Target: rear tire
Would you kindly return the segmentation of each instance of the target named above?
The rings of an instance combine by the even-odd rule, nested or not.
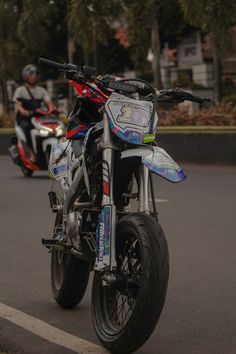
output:
[[[72,308],[79,304],[83,298],[87,287],[89,276],[90,270],[90,266],[88,262],[79,259],[72,255],[63,253],[58,251],[53,251],[51,258],[51,285],[54,298],[58,304],[65,308]]]
[[[65,253],[58,251],[53,251],[51,255],[51,285],[52,291],[54,298],[58,304],[65,308],[72,308],[79,304],[83,298],[86,290],[89,278],[90,270],[90,263],[86,261],[80,259],[71,254]],[[58,213],[56,217],[55,226],[55,230],[61,227],[62,219],[62,214]]]
[[[125,354],[130,353],[137,349],[144,344],[153,331],[161,313],[165,300],[167,290],[169,271],[169,265],[168,248],[164,233],[158,222],[153,218],[147,215],[139,213],[135,213],[124,217],[118,222],[116,235],[117,271],[120,280],[113,286],[108,288],[102,286],[102,274],[99,272],[95,272],[92,292],[92,307],[93,321],[96,333],[99,339],[107,350],[116,354],[120,353]]]

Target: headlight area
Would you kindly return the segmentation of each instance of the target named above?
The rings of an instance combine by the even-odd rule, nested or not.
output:
[[[40,129],[39,132],[39,134],[43,137],[49,136],[50,132],[48,130],[44,129]]]
[[[48,127],[44,127],[42,125],[39,130],[39,133],[41,137],[55,136],[58,137],[65,135],[65,131],[63,126],[58,126],[55,130]]]
[[[58,127],[56,130],[56,136],[60,136],[65,135],[65,131],[64,130],[62,127]]]

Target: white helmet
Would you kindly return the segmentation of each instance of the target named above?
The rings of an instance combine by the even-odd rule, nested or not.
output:
[[[38,74],[38,70],[36,66],[32,64],[29,64],[25,66],[22,71],[22,76],[25,81],[29,75],[33,73],[34,73]]]

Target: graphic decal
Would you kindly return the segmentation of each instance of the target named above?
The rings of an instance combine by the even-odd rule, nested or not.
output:
[[[184,172],[181,168],[168,154],[165,150],[159,147],[152,147],[153,151],[148,155],[142,158],[143,163],[148,169],[166,179],[172,182],[179,182],[185,179],[186,177],[185,173]]]
[[[144,139],[144,135],[149,134],[154,134],[156,129],[158,118],[156,113],[153,118],[153,106],[152,102],[146,101],[138,101],[127,97],[117,93],[113,93],[108,100],[105,106],[108,116],[109,122],[112,132],[118,136],[123,140],[129,143],[134,144],[142,144]],[[152,119],[154,119],[153,125],[152,123]]]
[[[100,220],[97,227],[96,234],[97,255],[95,269],[99,270],[110,264],[110,245],[111,223],[111,206],[105,206],[102,211],[100,218]]]

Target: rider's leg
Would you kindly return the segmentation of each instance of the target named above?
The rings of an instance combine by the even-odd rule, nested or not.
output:
[[[35,155],[33,151],[32,141],[31,136],[32,123],[29,121],[24,119],[20,122],[19,123],[19,124],[23,130],[25,135],[27,145],[30,155],[30,160],[33,162],[35,162]]]

